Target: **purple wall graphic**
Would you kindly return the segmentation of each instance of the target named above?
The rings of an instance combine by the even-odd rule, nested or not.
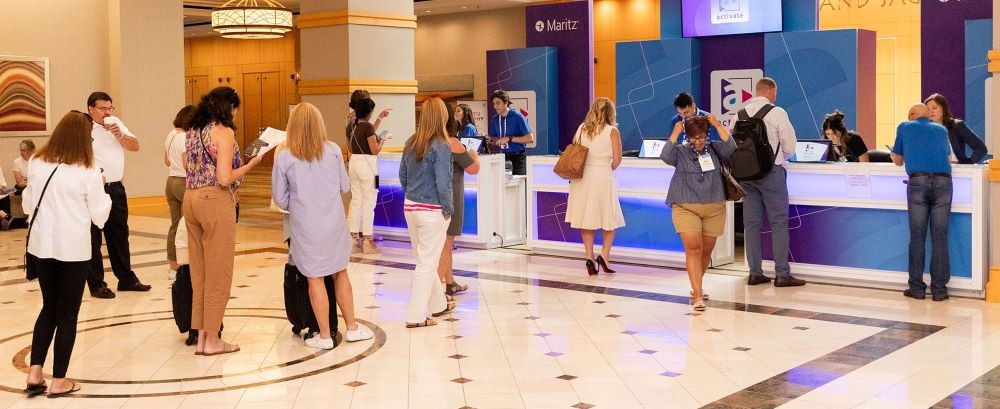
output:
[[[711,72],[721,70],[764,69],[764,34],[749,34],[741,35],[706,37],[698,39],[701,49],[701,94],[696,102],[699,108],[711,112],[712,97]]]
[[[978,0],[974,1],[922,1],[921,6],[922,99],[936,92],[945,96],[948,100],[952,114],[957,117],[965,117],[965,33],[964,29],[966,20],[985,19],[992,19],[992,1]]]
[[[594,59],[592,22],[593,6],[592,0],[533,6],[526,7],[526,47],[558,47],[559,87],[559,150],[571,143],[577,127],[584,119],[594,95]]]

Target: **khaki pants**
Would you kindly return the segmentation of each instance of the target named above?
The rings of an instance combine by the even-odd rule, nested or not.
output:
[[[233,272],[236,229],[235,205],[232,194],[225,188],[215,186],[193,189],[188,189],[184,195],[183,212],[188,232],[188,246],[192,287],[192,316],[191,327],[212,334],[217,333],[221,328],[223,316],[230,296]]]
[[[168,231],[167,244],[167,255],[168,261],[177,262],[175,242],[178,224],[182,216],[182,208],[184,195],[186,190],[185,185],[186,179],[183,177],[168,177],[165,190],[166,199],[169,207],[171,219],[171,224]]]

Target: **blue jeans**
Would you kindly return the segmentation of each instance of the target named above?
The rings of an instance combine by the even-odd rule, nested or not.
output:
[[[780,166],[774,166],[771,172],[762,179],[740,183],[746,193],[743,206],[744,241],[747,261],[751,275],[762,275],[762,256],[761,229],[765,212],[771,229],[772,247],[776,276],[786,276],[790,274],[789,257],[789,233],[788,229],[789,197],[787,187],[787,170]]]
[[[909,274],[909,289],[916,294],[924,294],[927,287],[923,280],[928,224],[930,225],[931,241],[931,261],[930,265],[931,283],[931,291],[933,295],[947,295],[947,284],[950,278],[950,263],[948,249],[948,231],[951,209],[953,185],[951,177],[927,175],[909,178],[907,189],[910,237],[908,270]]]

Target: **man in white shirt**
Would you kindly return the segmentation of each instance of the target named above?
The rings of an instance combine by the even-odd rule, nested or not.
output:
[[[743,205],[744,240],[749,271],[748,284],[755,285],[770,282],[770,278],[763,275],[762,264],[761,228],[765,211],[771,228],[771,237],[775,270],[774,286],[778,287],[799,286],[805,285],[805,281],[791,276],[789,262],[789,240],[788,223],[789,201],[787,186],[787,172],[782,166],[795,152],[796,138],[794,129],[785,110],[775,106],[763,118],[767,132],[768,141],[774,150],[774,165],[770,173],[758,180],[740,182],[746,193]],[[777,85],[773,79],[764,76],[755,86],[755,97],[746,102],[744,109],[749,117],[768,105],[773,105],[776,99]]]
[[[142,284],[132,269],[130,261],[127,196],[121,181],[123,177],[126,151],[139,151],[139,141],[128,129],[121,120],[110,115],[114,110],[111,97],[105,92],[94,92],[88,98],[88,112],[94,121],[92,133],[95,163],[101,170],[105,179],[104,191],[111,197],[112,207],[109,218],[102,229],[92,225],[91,231],[92,243],[91,274],[86,278],[92,296],[96,298],[115,298],[115,293],[109,289],[104,279],[104,268],[101,247],[102,242],[101,235],[102,231],[107,242],[108,254],[114,275],[118,278],[118,291],[149,291],[152,286]]]

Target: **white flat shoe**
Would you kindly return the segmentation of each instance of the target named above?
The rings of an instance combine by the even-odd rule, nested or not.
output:
[[[352,331],[351,330],[345,331],[344,339],[348,342],[355,342],[369,339],[373,338],[374,334],[368,327],[359,324],[357,329]]]
[[[702,295],[702,300],[708,300],[709,298],[709,297],[708,293],[703,292]],[[693,290],[689,292],[690,297],[694,297],[694,293]]]
[[[306,340],[305,344],[307,347],[319,349],[330,350],[334,348],[334,342],[333,338],[322,338],[317,335]]]

